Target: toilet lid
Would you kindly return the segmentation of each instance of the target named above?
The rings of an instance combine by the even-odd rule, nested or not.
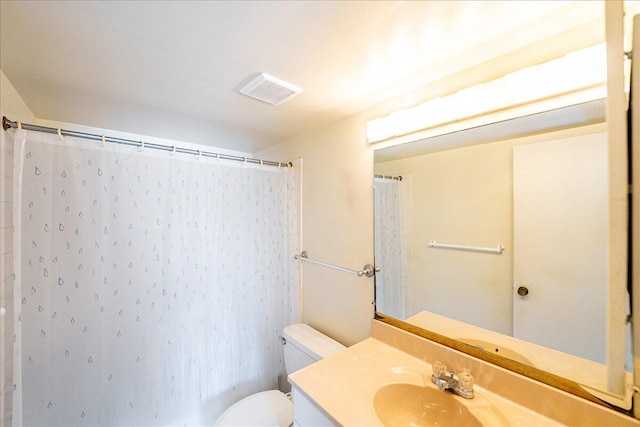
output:
[[[292,425],[293,421],[293,404],[289,398],[283,393],[277,390],[272,390],[253,394],[241,400],[230,407],[217,419],[215,426],[233,426],[288,427]]]

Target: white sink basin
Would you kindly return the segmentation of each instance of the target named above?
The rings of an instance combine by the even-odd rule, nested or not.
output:
[[[384,426],[400,427],[405,426],[425,427],[438,426],[457,426],[474,427],[483,425],[460,400],[460,397],[429,387],[422,387],[417,385],[400,383],[387,385],[379,389],[374,395],[374,406],[376,414]]]

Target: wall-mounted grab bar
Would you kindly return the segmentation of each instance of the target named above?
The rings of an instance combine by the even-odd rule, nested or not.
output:
[[[322,262],[310,259],[309,259],[306,251],[302,251],[300,254],[294,255],[294,259],[302,261],[308,262],[330,268],[349,273],[355,274],[359,277],[365,276],[368,277],[373,277],[375,273],[380,271],[380,267],[375,267],[369,263],[365,265],[362,270],[354,270],[345,268]]]
[[[477,247],[460,245],[442,244],[433,240],[428,243],[429,248],[447,249],[477,252],[499,254],[503,254],[505,250],[504,246],[500,245],[495,248]]]

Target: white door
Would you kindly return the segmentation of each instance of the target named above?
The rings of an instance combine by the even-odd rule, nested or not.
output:
[[[607,133],[599,133],[515,147],[513,153],[514,181],[514,336],[538,344],[605,364],[607,303],[607,246],[608,202]]]

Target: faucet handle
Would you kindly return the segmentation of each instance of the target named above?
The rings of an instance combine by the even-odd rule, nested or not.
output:
[[[465,392],[470,392],[473,390],[474,382],[474,378],[467,370],[464,371],[458,375],[458,384],[461,390]]]
[[[442,362],[436,360],[433,364],[432,367],[433,375],[438,378],[442,377],[446,374],[447,368]]]

